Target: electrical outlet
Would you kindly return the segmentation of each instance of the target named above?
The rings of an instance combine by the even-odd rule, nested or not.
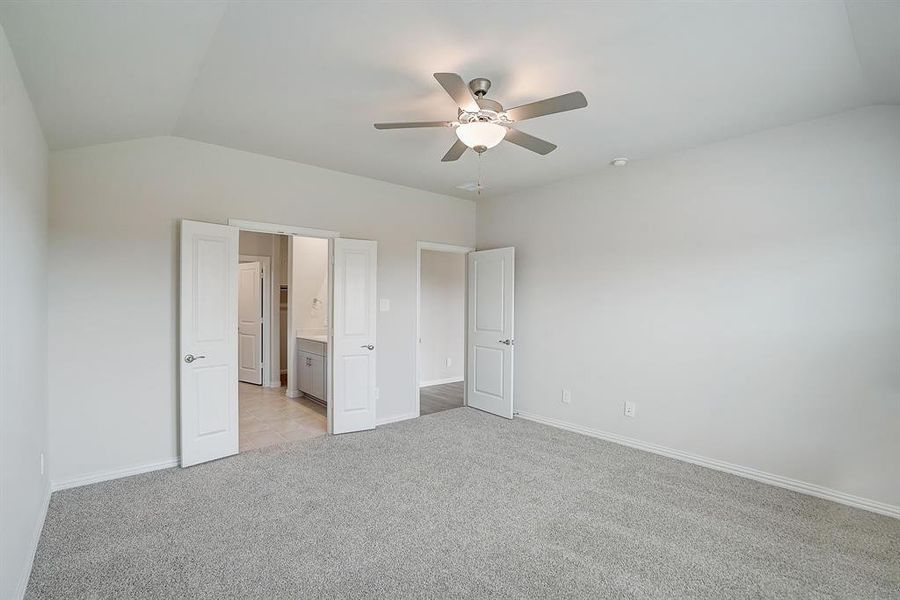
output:
[[[571,402],[571,392],[569,389],[563,388],[562,391],[561,402],[565,404],[570,404]]]
[[[44,453],[40,453],[40,474],[44,476],[45,468],[45,462]]]
[[[624,404],[624,415],[627,417],[636,417],[636,405],[634,402],[626,401]]]
[[[448,357],[447,359],[446,357],[446,366],[447,368],[451,367],[452,363],[452,359]]]
[[[376,401],[377,400],[379,399],[380,395],[380,389],[376,387],[374,393]]]
[[[379,308],[381,312],[389,312],[390,310],[390,300],[388,299],[380,299]]]

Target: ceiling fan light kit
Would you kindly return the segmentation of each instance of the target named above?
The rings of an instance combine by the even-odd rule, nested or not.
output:
[[[490,80],[483,78],[474,78],[467,85],[457,73],[435,73],[434,77],[458,106],[457,121],[441,121],[386,123],[375,123],[375,129],[397,129],[431,127],[455,127],[458,139],[442,159],[443,163],[458,160],[467,149],[471,148],[480,155],[505,140],[542,155],[546,155],[555,149],[556,145],[518,130],[513,126],[519,121],[585,107],[587,102],[583,94],[579,91],[523,105],[507,110],[496,100],[484,98],[491,86]]]
[[[491,122],[482,121],[475,121],[459,125],[456,129],[456,133],[459,140],[479,154],[499,144],[505,137],[507,130],[505,127]]]

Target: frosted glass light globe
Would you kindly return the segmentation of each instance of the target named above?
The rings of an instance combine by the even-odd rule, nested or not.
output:
[[[503,126],[487,122],[471,122],[457,126],[456,133],[460,141],[470,148],[482,151],[494,147],[504,139],[507,129]]]

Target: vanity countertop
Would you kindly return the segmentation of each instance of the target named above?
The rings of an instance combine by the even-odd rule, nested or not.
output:
[[[301,339],[323,343],[327,343],[327,335],[305,334],[298,334],[297,337]]]

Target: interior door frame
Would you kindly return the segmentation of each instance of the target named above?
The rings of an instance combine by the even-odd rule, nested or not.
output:
[[[263,295],[262,299],[263,311],[262,321],[263,329],[262,342],[263,350],[261,358],[262,372],[262,380],[261,387],[271,387],[272,355],[272,317],[271,313],[272,301],[272,286],[271,257],[239,254],[239,263],[254,262],[259,262],[263,272],[262,276],[263,282]]]
[[[291,278],[293,267],[293,236],[304,237],[323,238],[328,240],[328,301],[325,308],[328,312],[328,347],[326,359],[326,402],[332,404],[331,391],[331,366],[335,360],[332,354],[334,330],[332,307],[334,300],[331,272],[334,268],[334,244],[331,239],[341,237],[340,231],[295,225],[286,225],[279,223],[270,223],[228,218],[228,225],[236,227],[241,231],[250,231],[288,236],[288,302],[287,327],[293,322],[293,288]],[[288,372],[288,384],[285,394],[289,398],[297,398],[300,394],[291,393],[290,381],[297,379],[296,372],[297,338],[292,331],[287,331],[287,357],[282,357]],[[331,415],[328,419],[328,431],[331,432]],[[278,372],[279,384],[282,374]]]
[[[421,262],[422,250],[427,250],[439,252],[458,254],[465,256],[470,252],[475,251],[475,247],[425,241],[417,241],[416,260],[416,301],[415,374],[415,398],[414,402],[415,408],[415,418],[421,417],[420,373],[421,363],[419,338],[421,338]],[[464,327],[464,349],[468,348],[468,261],[466,261],[466,268],[464,272],[465,312],[463,327]],[[468,377],[468,362],[464,357],[463,362],[463,376],[465,382]],[[463,398],[463,404],[467,406],[466,387],[464,385]]]
[[[333,278],[334,246],[333,239],[341,237],[341,233],[338,231],[300,226],[288,225],[229,218],[227,224],[240,230],[288,236],[288,304],[287,325],[289,329],[293,320],[293,287],[292,283],[293,257],[293,237],[323,238],[328,240],[328,279],[327,284],[328,294],[326,309],[329,318],[327,338],[326,375],[326,400],[328,407],[333,407],[333,376],[332,372],[333,362]],[[289,384],[297,379],[296,368],[296,340],[295,331],[287,331],[287,357],[288,385],[285,393],[287,397],[299,397],[299,393],[293,394]],[[332,434],[332,416],[330,408],[327,412],[327,433]]]

